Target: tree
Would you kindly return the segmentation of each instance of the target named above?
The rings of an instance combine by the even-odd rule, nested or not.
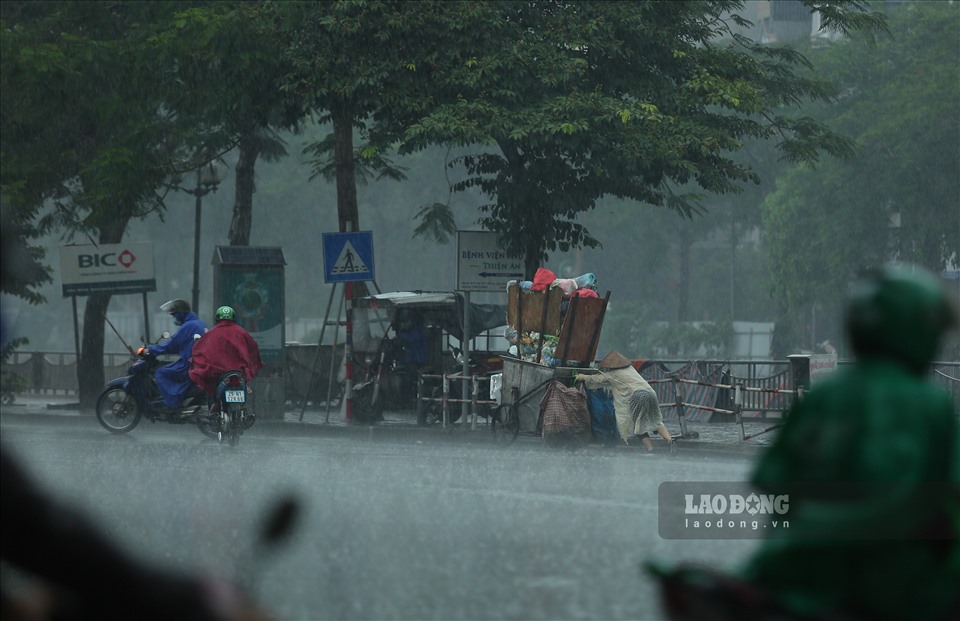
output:
[[[453,185],[457,191],[476,186],[489,198],[479,223],[499,233],[506,250],[524,257],[528,275],[553,251],[599,244],[577,220],[603,196],[613,196],[694,214],[693,204],[676,198],[675,188],[690,184],[710,193],[726,194],[757,178],[749,166],[730,157],[749,139],[777,139],[782,156],[795,161],[815,161],[822,152],[846,156],[851,143],[810,117],[790,116],[788,109],[805,100],[829,100],[835,93],[828,83],[798,75],[807,60],[793,49],[765,47],[733,31],[735,26],[746,22],[735,13],[743,4],[727,0],[695,3],[519,2],[484,3],[449,19],[461,22],[454,40],[442,37],[426,43],[444,46],[439,67],[426,76],[436,84],[417,105],[423,114],[404,135],[404,149],[417,149],[434,142],[488,146],[486,150],[458,158],[469,175]],[[827,28],[882,30],[883,16],[868,12],[866,2],[810,2],[804,4],[819,7]]]
[[[153,41],[166,66],[164,78],[168,85],[167,105],[181,122],[193,128],[193,140],[199,166],[233,148],[238,150],[235,184],[235,200],[228,238],[231,245],[250,245],[255,166],[258,158],[274,161],[288,154],[278,131],[295,129],[306,113],[299,101],[282,95],[280,80],[289,68],[284,61],[284,53],[296,20],[280,20],[269,3],[202,2],[178,12],[162,26]]]
[[[910,261],[939,272],[957,259],[960,246],[960,151],[960,56],[956,43],[960,34],[960,5],[945,3],[909,3],[890,11],[891,36],[873,47],[851,39],[811,53],[817,71],[842,85],[843,94],[837,103],[817,111],[832,127],[857,139],[858,153],[848,161],[826,158],[817,168],[797,167],[777,180],[777,190],[765,199],[763,209],[773,290],[783,304],[776,344],[780,354],[811,345],[825,336],[839,338],[839,317],[848,282],[861,270],[895,259]],[[826,335],[822,326],[811,325],[813,315],[833,318]]]
[[[2,4],[2,58],[0,63],[3,138],[2,149],[2,198],[20,223],[34,227],[33,231],[64,231],[67,240],[79,235],[97,244],[119,243],[130,220],[162,207],[162,194],[175,170],[179,145],[176,121],[165,111],[162,89],[156,78],[162,71],[148,45],[151,25],[169,16],[175,5],[163,3],[63,3],[7,2]],[[112,296],[98,293],[86,298],[81,355],[78,372],[81,405],[90,407],[103,383],[104,316]]]

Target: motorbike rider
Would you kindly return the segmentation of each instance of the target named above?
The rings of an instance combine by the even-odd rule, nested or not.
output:
[[[949,396],[926,379],[944,333],[957,325],[957,314],[936,276],[919,268],[887,267],[858,282],[850,297],[845,325],[857,361],[824,379],[796,404],[777,438],[759,462],[751,481],[758,489],[790,491],[790,530],[767,539],[742,576],[799,613],[838,611],[857,619],[960,619],[960,468],[958,420]]]
[[[918,619],[941,621],[960,619],[960,478],[960,430],[951,398],[926,378],[944,334],[957,326],[957,313],[935,275],[909,266],[888,266],[861,279],[851,292],[844,325],[857,360],[826,377],[794,404],[779,435],[760,460],[751,479],[758,492],[789,497],[789,509],[781,521],[790,527],[770,531],[758,552],[736,576],[689,564],[670,570],[650,561],[647,566],[660,582],[664,603],[672,620],[728,619],[883,620]]]
[[[178,329],[166,342],[139,349],[137,353],[143,356],[155,357],[163,354],[176,353],[180,359],[158,368],[155,375],[156,382],[165,406],[171,409],[176,409],[193,384],[189,376],[190,360],[195,341],[206,332],[207,326],[191,308],[190,304],[182,298],[176,298],[161,305],[160,310],[169,313]]]
[[[224,305],[218,308],[215,314],[215,325],[193,345],[192,362],[189,371],[189,378],[210,396],[212,404],[216,404],[216,391],[221,376],[228,371],[239,370],[243,372],[247,382],[252,381],[264,366],[257,343],[245,329],[236,323],[236,312],[232,307]]]

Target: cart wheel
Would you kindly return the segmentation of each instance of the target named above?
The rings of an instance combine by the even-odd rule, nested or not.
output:
[[[509,445],[515,441],[519,432],[519,418],[515,404],[511,403],[501,405],[495,410],[491,419],[491,427],[495,442],[499,444]]]

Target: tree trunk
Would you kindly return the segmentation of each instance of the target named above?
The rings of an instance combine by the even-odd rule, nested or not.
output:
[[[235,201],[229,233],[229,245],[234,246],[248,246],[250,241],[250,235],[252,224],[252,217],[253,195],[255,191],[255,164],[261,150],[261,142],[254,132],[250,132],[239,141],[239,155],[236,167],[236,176]]]
[[[87,297],[84,309],[83,328],[80,359],[78,363],[78,389],[80,408],[85,409],[95,407],[96,399],[105,382],[104,365],[105,315],[111,299],[111,294],[95,294]],[[101,228],[99,239],[99,244],[113,244],[120,243],[130,217],[122,217]]]
[[[359,231],[359,222],[357,198],[353,138],[352,114],[348,110],[339,109],[332,112],[332,117],[335,145],[334,155],[335,161],[338,222],[340,232],[354,232]],[[349,283],[352,288],[352,298],[363,297],[369,293],[364,282]]]
[[[682,228],[678,237],[679,247],[679,272],[678,295],[677,322],[685,322],[688,318],[688,307],[690,279],[690,258],[692,242],[688,233]]]
[[[335,142],[335,160],[338,222],[340,232],[354,232],[359,230],[359,224],[356,185],[352,125],[352,120],[349,114],[339,112],[333,116],[333,126]]]

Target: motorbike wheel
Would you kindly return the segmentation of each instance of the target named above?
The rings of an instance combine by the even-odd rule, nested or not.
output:
[[[233,405],[228,408],[230,424],[227,433],[228,444],[233,447],[237,445],[243,431],[242,420],[242,413],[241,408],[235,405]]]
[[[377,403],[372,403],[372,399],[374,386],[372,384],[366,386],[352,395],[353,405],[352,413],[354,422],[359,424],[372,425],[383,420],[383,411],[382,394]]]
[[[106,429],[112,433],[120,434],[129,432],[138,424],[141,418],[141,413],[133,396],[125,392],[121,387],[113,386],[103,390],[97,399],[96,408],[96,416],[99,423]]]
[[[520,424],[517,409],[515,404],[501,404],[493,413],[490,423],[495,442],[499,444],[508,445],[513,443],[518,436]]]
[[[212,439],[220,439],[219,421],[214,415],[201,415],[201,416],[197,423],[198,428],[203,435]]]

